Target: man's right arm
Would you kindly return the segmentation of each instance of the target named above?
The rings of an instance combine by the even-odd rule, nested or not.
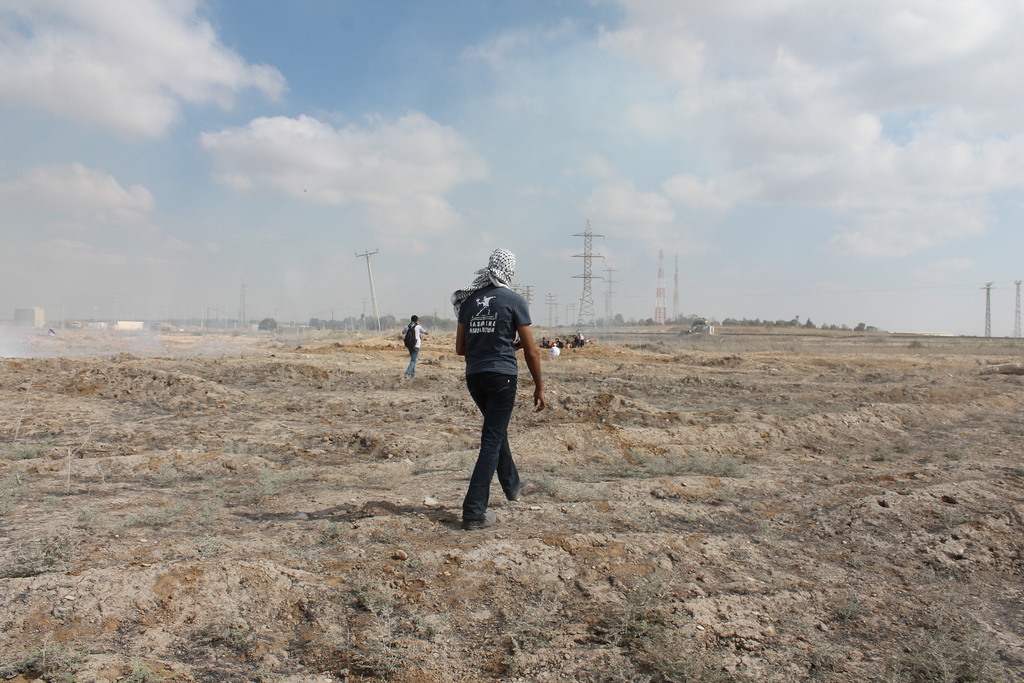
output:
[[[524,353],[525,361],[533,379],[535,388],[534,395],[535,413],[546,409],[546,401],[541,374],[541,362],[539,352],[533,340],[531,326],[527,324],[516,326]]]

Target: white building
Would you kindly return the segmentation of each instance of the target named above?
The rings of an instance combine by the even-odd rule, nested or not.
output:
[[[36,307],[14,310],[14,323],[38,328],[43,327],[45,323],[44,309]]]

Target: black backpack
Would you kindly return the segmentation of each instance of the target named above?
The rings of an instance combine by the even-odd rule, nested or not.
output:
[[[416,331],[417,323],[410,323],[405,333],[404,340],[404,344],[407,349],[411,350],[416,347]]]

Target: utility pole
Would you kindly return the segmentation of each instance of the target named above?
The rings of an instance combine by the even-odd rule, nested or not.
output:
[[[991,339],[991,316],[990,295],[992,287],[994,283],[990,282],[983,287],[986,291],[985,325],[985,339]]]
[[[374,316],[376,321],[377,331],[381,332],[380,322],[372,275],[372,271],[370,263],[370,256],[377,254],[379,250],[375,250],[372,252],[366,252],[362,254],[356,254],[357,257],[365,257],[368,272],[371,298]]]
[[[545,298],[549,309],[548,323],[548,327],[552,328],[557,325],[557,296],[551,293],[548,293]]]
[[[588,218],[584,232],[572,236],[584,236],[584,253],[580,255],[574,255],[575,258],[584,258],[584,271],[582,275],[572,276],[578,279],[583,279],[583,292],[580,299],[579,316],[576,323],[576,333],[578,334],[584,326],[595,326],[594,311],[594,303],[592,293],[591,280],[595,278],[592,274],[592,261],[595,257],[592,253],[592,239],[595,235],[591,232],[590,221]],[[603,234],[595,236],[604,238]],[[604,258],[598,254],[597,258]]]
[[[246,329],[247,325],[246,286],[243,280],[241,286],[241,290],[239,310],[239,319],[241,322],[242,329]]]
[[[1021,338],[1021,297],[1020,288],[1022,281],[1015,281],[1016,291],[1015,319],[1014,330],[1014,337],[1018,339]]]
[[[114,295],[113,323],[114,330],[118,330],[118,311],[117,307],[118,301],[118,295]]]

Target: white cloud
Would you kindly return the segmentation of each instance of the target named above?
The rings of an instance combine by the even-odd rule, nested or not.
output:
[[[642,60],[646,66],[661,76],[670,80],[687,83],[697,81],[705,64],[705,44],[702,40],[685,36],[683,15],[677,14],[668,23],[653,23],[642,26],[635,25],[614,31],[602,30],[599,41],[600,47],[621,54],[631,54]]]
[[[973,259],[969,258],[954,258],[937,261],[911,270],[911,274],[916,278],[923,281],[941,282],[947,280],[949,276],[964,272],[974,267],[975,263]]]
[[[680,205],[693,210],[707,210],[722,211],[727,209],[732,205],[732,201],[719,190],[717,180],[705,181],[695,175],[687,174],[681,174],[672,177],[662,183],[662,187],[668,198]]]
[[[517,56],[540,46],[563,40],[576,31],[574,23],[566,17],[554,28],[539,26],[507,30],[487,41],[467,47],[462,53],[462,58],[471,61],[479,60],[485,62],[492,68],[499,69],[514,65]]]
[[[210,154],[218,170],[214,178],[233,189],[244,192],[271,189],[300,200],[332,205],[357,205],[366,209],[375,226],[390,232],[439,232],[460,225],[461,218],[442,196],[455,185],[481,180],[489,174],[486,164],[461,134],[415,111],[389,123],[376,118],[364,127],[351,125],[338,129],[306,115],[295,119],[283,117],[254,119],[246,127],[201,134],[201,146]]]
[[[197,14],[196,0],[9,0],[0,11],[0,100],[44,109],[65,117],[132,136],[158,137],[179,117],[182,103],[199,104],[214,103],[227,109],[241,89],[254,88],[275,100],[286,90],[283,76],[273,67],[247,64],[240,56],[220,44],[211,23]]]
[[[136,225],[144,221],[144,214],[151,211],[154,206],[153,196],[145,187],[133,185],[126,189],[114,178],[105,172],[74,163],[67,165],[44,165],[22,170],[20,179],[0,184],[0,200],[25,204],[71,215],[88,217],[107,223],[126,225]]]
[[[994,191],[1024,188],[1024,91],[1015,85],[1024,80],[1024,14],[1002,0],[978,0],[968,3],[938,3],[921,0],[820,3],[815,0],[741,0],[717,3],[666,3],[659,0],[621,0],[626,15],[621,25],[602,34],[600,46],[627,58],[662,82],[663,90],[631,105],[628,122],[642,135],[686,145],[687,157],[703,159],[718,171],[699,179],[687,169],[663,182],[662,189],[678,206],[727,206],[740,202],[819,207],[837,217],[830,249],[836,254],[876,257],[903,256],[984,233],[991,220],[989,198]]]
[[[651,250],[665,248],[686,254],[707,253],[717,250],[714,246],[707,243],[689,227],[679,222],[668,198],[660,193],[639,191],[630,180],[613,179],[598,185],[584,201],[581,207],[582,214],[591,219],[596,234],[604,234],[626,236],[630,242],[646,243]]]
[[[991,220],[985,206],[973,201],[933,200],[921,202],[911,198],[899,203],[896,199],[888,205],[862,209],[853,214],[852,225],[839,233],[829,242],[829,249],[833,254],[880,258],[901,257],[951,243],[968,236],[983,234]]]
[[[675,214],[668,201],[663,195],[638,191],[632,182],[621,180],[597,186],[584,202],[583,211],[589,217],[599,217],[602,224],[628,229],[643,226],[642,231],[657,226],[671,225],[675,219]]]

